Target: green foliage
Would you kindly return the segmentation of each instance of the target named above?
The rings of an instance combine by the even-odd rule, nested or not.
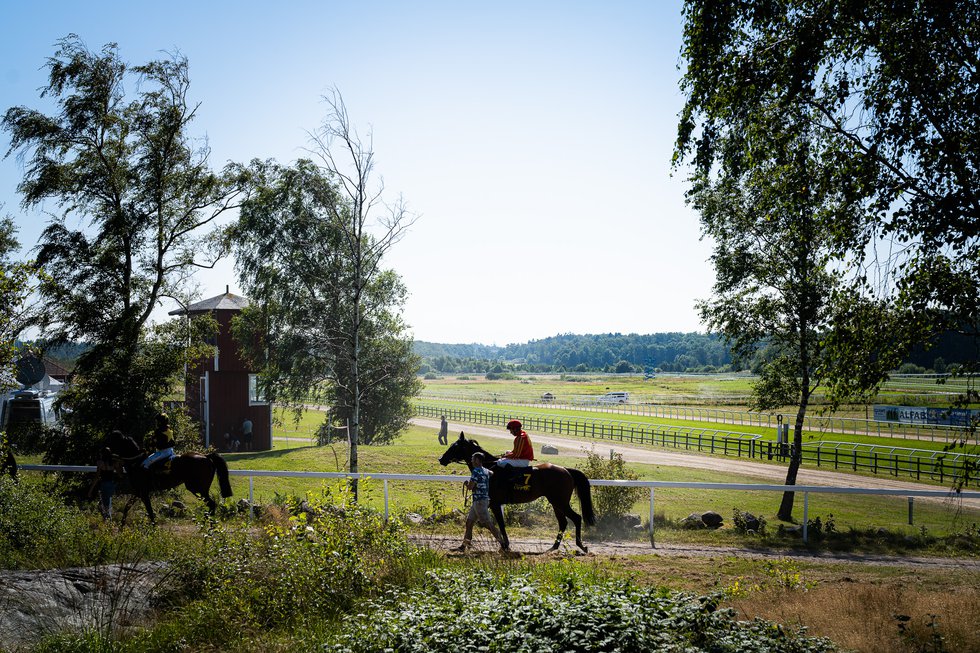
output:
[[[207,167],[207,152],[188,131],[197,106],[188,100],[189,80],[187,59],[176,57],[132,67],[121,59],[115,45],[107,45],[99,52],[89,51],[79,37],[71,35],[59,41],[55,55],[48,60],[49,84],[41,92],[56,110],[51,116],[23,106],[7,109],[1,125],[11,136],[11,149],[25,158],[25,175],[18,188],[26,205],[60,208],[40,237],[37,266],[45,272],[38,292],[44,309],[38,325],[47,344],[84,341],[92,345],[78,357],[73,382],[61,400],[71,408],[69,443],[47,458],[53,462],[79,463],[89,461],[97,440],[114,427],[130,433],[144,431],[189,355],[185,350],[201,346],[200,330],[184,324],[150,326],[150,317],[165,297],[188,299],[191,290],[189,272],[199,265],[210,265],[218,255],[209,228],[241,193],[231,175],[218,176]]]
[[[420,360],[412,353],[410,337],[400,312],[408,291],[396,273],[380,268],[388,243],[376,241],[368,234],[352,237],[349,202],[329,171],[303,159],[290,167],[269,163],[254,163],[252,170],[255,196],[243,205],[240,220],[227,234],[237,254],[237,269],[246,291],[263,303],[244,312],[234,325],[237,340],[250,351],[253,362],[264,367],[262,378],[267,397],[283,405],[301,406],[311,401],[331,406],[332,419],[339,425],[350,424],[354,444],[389,444],[407,425],[412,412],[409,401],[422,387],[416,375]]]
[[[806,637],[802,629],[794,631],[764,621],[738,622],[732,610],[718,609],[719,597],[700,597],[635,587],[627,583],[610,582],[581,586],[571,583],[556,589],[519,577],[485,578],[477,584],[471,577],[444,573],[432,574],[424,585],[369,604],[367,611],[346,617],[340,632],[324,646],[324,650],[347,653],[386,651],[420,652],[513,651],[518,652],[591,650],[606,651],[639,651],[710,650],[716,652],[816,652],[834,649],[828,640]]]
[[[644,496],[644,488],[634,487],[592,486],[593,506],[600,525],[604,522],[612,524],[631,511],[635,503]],[[587,451],[586,464],[580,469],[588,478],[614,480],[638,480],[637,474],[630,469],[620,453],[615,454],[608,459],[602,457],[593,449]]]
[[[263,629],[291,628],[317,622],[349,609],[358,598],[379,591],[388,581],[395,580],[415,556],[396,521],[385,522],[383,516],[352,501],[345,484],[326,485],[318,495],[309,495],[302,501],[294,497],[285,498],[286,515],[268,522],[259,535],[247,524],[235,525],[206,521],[201,524],[206,543],[202,554],[183,557],[175,565],[180,571],[183,596],[195,599],[187,609],[191,622],[199,624],[197,635],[216,645],[241,635],[241,627]]]
[[[682,90],[687,97],[680,121],[674,162],[691,161],[699,176],[739,176],[747,170],[781,164],[802,150],[782,147],[786,116],[810,132],[804,156],[788,168],[797,178],[779,196],[789,203],[808,192],[833,193],[838,209],[825,215],[833,242],[845,250],[834,271],[848,278],[848,286],[832,299],[834,316],[824,342],[839,367],[825,378],[840,399],[873,389],[900,361],[909,347],[947,328],[976,335],[980,312],[975,289],[980,270],[980,242],[975,228],[980,210],[980,113],[975,102],[962,101],[980,93],[980,6],[969,0],[953,0],[948,3],[896,3],[885,0],[827,2],[748,0],[686,1]],[[797,253],[787,249],[784,259],[791,265]]]
[[[748,518],[748,513],[742,511],[737,508],[733,508],[733,522],[735,530],[740,533],[748,533],[753,532],[760,535],[765,534],[767,522],[763,516],[754,517],[759,526],[750,525],[750,521]]]
[[[5,476],[0,476],[0,569],[33,569],[86,566],[115,562],[140,560],[148,556],[166,556],[169,552],[171,539],[167,534],[151,533],[136,528],[117,532],[99,516],[65,504],[46,484],[27,478],[15,483]]]

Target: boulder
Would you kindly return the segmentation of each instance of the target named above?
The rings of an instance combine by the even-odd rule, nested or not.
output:
[[[745,531],[758,532],[761,525],[760,520],[755,516],[747,512],[743,512],[742,515]]]
[[[696,513],[692,513],[687,517],[680,521],[681,528],[692,529],[702,529],[706,527],[705,523],[703,522],[700,514]]]
[[[553,455],[557,455],[559,452],[558,448],[552,445],[546,444],[541,446],[540,451],[543,454]]]
[[[719,528],[723,523],[723,519],[721,515],[713,511],[709,511],[701,514],[701,519],[707,528]]]

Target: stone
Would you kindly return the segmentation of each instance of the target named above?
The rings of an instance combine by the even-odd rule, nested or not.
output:
[[[723,523],[723,519],[721,515],[713,511],[709,511],[702,514],[701,517],[702,522],[709,528],[719,528]]]
[[[545,444],[541,446],[540,451],[543,454],[551,455],[555,455],[559,454],[559,449],[553,445]]]
[[[706,527],[701,515],[697,513],[692,513],[687,517],[680,521],[681,528],[692,529],[702,529]]]
[[[117,627],[138,623],[154,609],[152,598],[166,578],[166,566],[162,563],[145,563],[134,565],[112,565],[44,571],[0,571],[0,650],[20,650],[48,635],[63,632],[77,632],[104,628],[109,614]]]
[[[758,518],[750,513],[746,512],[742,512],[742,518],[744,525],[746,531],[758,532],[761,524]]]
[[[416,525],[420,525],[425,523],[425,518],[421,515],[417,513],[411,512],[404,515],[404,520],[408,522]]]

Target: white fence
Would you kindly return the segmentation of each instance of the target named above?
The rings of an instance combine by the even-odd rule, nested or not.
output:
[[[914,497],[928,497],[942,499],[980,499],[980,491],[918,490],[821,486],[720,483],[590,479],[590,484],[596,486],[637,487],[649,488],[650,496],[649,519],[649,531],[651,546],[655,548],[654,521],[655,489],[694,489],[710,491],[755,491],[782,492],[790,491],[803,494],[802,541],[808,543],[808,525],[809,493],[895,496],[908,498],[909,523],[912,524]],[[409,474],[328,472],[262,470],[228,470],[231,476],[248,477],[250,516],[254,516],[250,508],[254,505],[254,477],[282,477],[289,478],[382,480],[383,486],[385,519],[389,519],[389,481],[461,482],[467,479],[458,475],[431,475]],[[25,465],[18,468],[27,471],[60,472],[96,472],[95,466]]]

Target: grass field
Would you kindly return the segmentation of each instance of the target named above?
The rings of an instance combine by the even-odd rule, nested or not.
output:
[[[908,509],[906,498],[815,494],[809,499],[809,519],[832,520],[838,532],[872,532],[880,528],[890,534],[877,543],[867,541],[862,545],[883,550],[893,546],[898,539],[949,535],[970,530],[980,519],[980,512],[963,508],[954,499],[945,505],[921,500],[915,502],[914,525],[907,525]],[[690,531],[672,527],[690,513],[712,510],[722,515],[730,527],[734,508],[766,517],[774,530],[777,526],[774,516],[780,497],[778,493],[658,489],[655,494],[655,522],[660,542],[687,541],[722,544],[744,542],[744,536],[727,527],[716,531]],[[445,448],[438,444],[434,430],[412,427],[394,445],[359,447],[360,472],[373,473],[456,474],[463,481],[467,471],[460,464],[444,468],[437,463]],[[277,438],[273,451],[226,455],[233,469],[344,471],[347,458],[347,442],[315,447],[302,440]],[[462,483],[391,481],[389,485],[390,510],[395,514],[418,513],[424,517],[439,516],[463,505]],[[666,466],[635,464],[629,466],[640,480],[723,483],[772,483],[756,477]],[[266,505],[287,494],[299,496],[319,488],[320,483],[306,479],[254,477],[255,502]],[[557,527],[547,505],[534,505],[536,514],[528,534],[551,536]],[[360,484],[361,500],[380,509],[383,505],[383,483],[369,480]],[[454,521],[436,522],[415,528],[434,533],[456,532],[460,526]],[[548,461],[572,467],[583,466],[583,458],[561,455],[547,457]],[[236,497],[248,497],[248,479],[232,477]],[[480,440],[490,451],[507,448],[508,438]],[[632,509],[646,521],[649,513],[649,498],[642,499]],[[589,538],[622,537],[623,533],[593,533]],[[802,520],[802,497],[798,497],[796,517]],[[304,416],[304,421],[316,420],[316,412]],[[641,531],[633,536],[645,538]]]

